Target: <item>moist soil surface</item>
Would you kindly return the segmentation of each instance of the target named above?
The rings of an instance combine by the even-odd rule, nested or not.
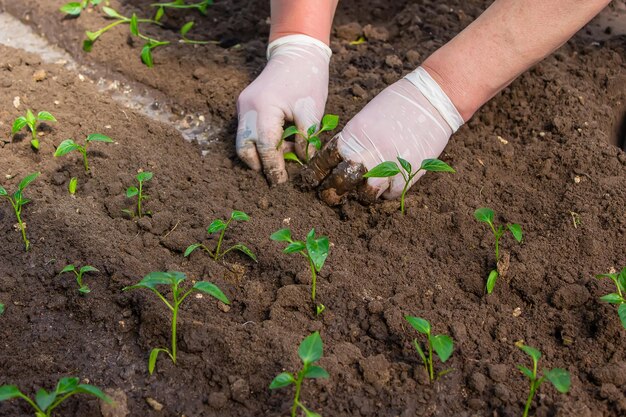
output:
[[[86,12],[78,19],[65,19],[56,11],[61,1],[0,2],[5,10],[38,28],[51,41],[67,49],[81,62],[156,87],[171,99],[173,109],[205,115],[221,132],[203,157],[197,145],[183,141],[178,131],[120,106],[75,73],[18,50],[0,46],[0,152],[1,184],[11,192],[24,175],[37,171],[43,174],[25,191],[30,202],[23,213],[33,248],[25,253],[9,204],[0,205],[0,301],[8,307],[0,319],[0,384],[17,384],[30,396],[40,387],[51,388],[61,376],[77,376],[106,390],[118,398],[118,414],[108,414],[95,399],[76,395],[59,408],[58,416],[288,416],[292,388],[271,392],[267,387],[276,374],[298,368],[297,344],[316,329],[325,341],[322,361],[331,379],[305,382],[304,404],[326,416],[520,416],[529,387],[515,365],[529,360],[515,345],[518,340],[542,350],[541,368],[564,367],[572,374],[571,393],[562,396],[545,383],[531,408],[536,416],[618,416],[626,414],[626,334],[613,307],[597,299],[614,289],[593,276],[626,266],[626,154],[608,142],[620,124],[626,93],[625,36],[616,34],[598,39],[587,29],[505,89],[455,135],[441,158],[456,168],[457,174],[428,174],[409,192],[407,215],[400,215],[396,201],[365,206],[351,201],[338,208],[326,207],[313,192],[302,191],[297,167],[291,167],[293,181],[271,189],[262,176],[245,168],[233,154],[236,95],[262,70],[269,9],[266,1],[217,2],[206,18],[195,14],[197,38],[220,40],[220,45],[173,47],[155,51],[155,69],[143,68],[138,58],[141,45],[128,43],[128,33],[120,29],[102,37],[89,55],[80,52],[83,31],[107,24],[97,12]],[[327,111],[347,120],[378,92],[410,69],[472,21],[489,2],[374,2],[365,6],[345,1],[340,4],[332,44],[331,81]],[[149,350],[169,344],[169,311],[148,291],[122,292],[122,288],[157,270],[183,270],[191,280],[208,280],[220,286],[233,303],[227,308],[206,296],[189,298],[179,316],[179,356],[176,366],[162,355],[152,376],[147,371]],[[320,318],[311,311],[309,273],[303,259],[285,254],[269,234],[286,226],[300,239],[313,227],[332,241],[330,255],[318,281],[318,298],[327,308]],[[451,334],[456,346],[450,361],[436,368],[453,370],[430,384],[411,341],[419,335],[404,321],[404,315],[422,316],[431,322],[435,333]],[[213,219],[227,217],[232,209],[246,211],[252,220],[234,225],[226,234],[226,244],[244,243],[258,255],[258,264],[236,252],[217,263],[200,251],[183,258],[184,249],[194,242],[216,243],[205,231]],[[511,262],[490,296],[484,294],[485,279],[495,263],[491,233],[472,216],[481,205],[494,208],[498,222],[520,223],[525,233],[521,245],[506,235],[501,243]],[[43,125],[40,152],[31,151],[27,134],[10,135],[11,123],[28,108],[51,111],[59,122]],[[115,144],[94,144],[89,152],[93,173],[86,175],[77,155],[53,158],[54,147],[69,136],[79,141],[95,131],[112,137]],[[155,178],[146,185],[148,216],[132,220],[122,212],[134,203],[123,195],[139,170],[152,171]],[[72,275],[58,273],[68,263],[92,265],[100,270],[84,277],[92,292],[81,296]],[[33,415],[23,400],[0,403],[0,417]],[[148,2],[112,3],[120,12],[148,14]],[[175,30],[148,29],[152,35],[175,40]],[[71,176],[79,179],[75,198],[66,192]],[[182,14],[168,18],[172,28],[190,17]],[[365,33],[365,44],[349,44]]]

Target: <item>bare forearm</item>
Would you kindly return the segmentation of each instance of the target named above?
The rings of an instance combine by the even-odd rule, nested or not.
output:
[[[289,35],[300,34],[308,35],[329,45],[331,27],[338,0],[271,0],[271,19],[270,42],[278,38]]]
[[[453,39],[433,54],[422,65],[440,85],[455,105],[464,119],[468,120],[476,110],[527,69],[551,53],[564,43],[607,5],[611,0],[496,0],[480,17]]]

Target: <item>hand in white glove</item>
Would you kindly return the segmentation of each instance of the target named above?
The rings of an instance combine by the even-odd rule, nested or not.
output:
[[[450,137],[464,122],[462,118],[450,100],[439,86],[422,67],[384,90],[370,102],[313,158],[303,174],[305,182],[315,186],[320,185],[320,196],[328,205],[340,204],[350,192],[357,191],[360,198],[370,201],[381,196],[387,199],[393,199],[400,196],[405,183],[400,175],[388,178],[370,178],[365,182],[362,175],[384,161],[396,161],[398,156],[408,161],[414,167],[419,167],[424,159],[437,158],[446,146]],[[418,175],[411,182],[415,181],[422,175]]]
[[[240,94],[237,104],[239,121],[236,142],[237,155],[251,168],[258,171],[263,170],[270,183],[275,184],[285,182],[288,178],[283,157],[283,152],[292,151],[293,145],[285,141],[280,149],[276,149],[282,135],[284,120],[293,121],[300,131],[306,131],[312,124],[319,124],[323,115],[328,92],[328,69],[331,51],[323,42],[305,35],[289,35],[273,41],[268,47],[268,62],[262,73]],[[295,152],[301,159],[305,159],[306,143],[303,138],[297,137],[295,145]]]

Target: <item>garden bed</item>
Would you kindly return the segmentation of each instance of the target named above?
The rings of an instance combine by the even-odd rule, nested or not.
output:
[[[297,346],[304,336],[318,329],[325,343],[322,364],[330,373],[329,380],[307,381],[302,397],[308,406],[326,416],[521,416],[528,383],[514,366],[528,360],[514,344],[520,340],[543,351],[542,367],[564,367],[572,374],[572,391],[564,396],[545,386],[536,400],[536,416],[616,416],[626,414],[626,335],[614,308],[597,300],[611,288],[593,276],[626,266],[626,154],[610,143],[626,100],[625,42],[622,36],[596,42],[583,32],[500,94],[455,135],[441,158],[458,170],[454,175],[427,174],[409,193],[405,217],[398,212],[398,202],[382,202],[367,208],[353,201],[333,210],[299,187],[298,168],[290,168],[294,181],[271,189],[260,175],[245,168],[234,155],[235,97],[262,68],[268,11],[266,1],[218,2],[206,18],[195,16],[197,37],[222,40],[222,46],[172,47],[155,52],[155,69],[146,69],[138,59],[140,45],[129,45],[124,29],[103,37],[88,56],[79,51],[83,30],[101,27],[104,20],[92,13],[65,21],[53,1],[0,2],[1,7],[35,27],[82,62],[157,88],[171,99],[172,108],[205,116],[221,130],[205,156],[171,127],[149,119],[119,105],[77,74],[18,50],[0,46],[0,127],[5,141],[0,143],[0,183],[10,190],[30,171],[43,173],[26,192],[32,201],[23,211],[33,249],[25,253],[9,204],[0,204],[0,301],[8,306],[0,319],[0,384],[15,383],[31,395],[39,386],[51,387],[60,376],[77,376],[126,399],[130,416],[287,416],[291,392],[267,389],[275,374],[298,367]],[[338,12],[327,111],[346,121],[382,88],[409,70],[478,15],[488,1],[437,3],[397,1],[361,6],[343,1]],[[149,272],[174,269],[218,284],[233,303],[228,309],[207,297],[189,300],[182,308],[179,326],[179,360],[176,366],[161,356],[151,377],[146,369],[149,349],[169,342],[168,311],[151,293],[120,291]],[[300,239],[313,227],[334,244],[318,282],[318,298],[328,308],[319,319],[311,311],[306,263],[281,252],[282,245],[269,240],[270,233],[289,226]],[[418,335],[402,318],[406,314],[428,318],[437,333],[449,333],[457,344],[448,365],[455,370],[429,385],[411,341]],[[501,221],[520,223],[526,233],[521,246],[505,238],[503,245],[512,257],[509,271],[489,297],[484,294],[485,278],[494,264],[491,235],[471,214],[480,206],[493,207]],[[206,228],[214,218],[225,218],[235,208],[252,216],[227,232],[227,242],[243,242],[258,255],[258,264],[235,252],[217,263],[201,252],[182,257],[188,244],[207,241]],[[50,111],[58,119],[42,132],[40,153],[34,153],[25,134],[8,141],[11,122],[27,108]],[[54,146],[69,137],[79,140],[96,131],[112,137],[116,144],[95,144],[91,152],[92,175],[85,175],[77,156],[53,158]],[[140,169],[155,173],[146,190],[152,216],[132,221],[121,211],[133,205],[123,194]],[[68,263],[93,265],[102,272],[85,276],[93,292],[81,296],[71,275],[56,275]],[[59,410],[60,416],[101,416],[98,401],[76,396]],[[0,402],[1,417],[29,416],[25,402]],[[377,30],[364,45],[348,44],[369,23]],[[66,192],[70,177],[80,180],[75,199]],[[145,10],[111,2],[124,12]],[[46,78],[37,82],[32,75],[43,68]],[[174,32],[153,32],[174,39]]]

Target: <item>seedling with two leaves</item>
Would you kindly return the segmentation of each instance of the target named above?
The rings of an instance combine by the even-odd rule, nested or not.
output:
[[[216,247],[212,252],[206,245],[200,243],[196,243],[189,246],[184,252],[184,256],[187,257],[194,251],[199,248],[205,251],[216,261],[225,256],[229,252],[233,250],[239,251],[246,255],[256,262],[258,257],[246,246],[240,243],[234,245],[223,251],[221,248],[226,231],[232,221],[243,222],[249,221],[249,217],[245,212],[234,210],[231,214],[229,219],[225,222],[220,219],[214,220],[207,229],[207,233],[210,235],[214,233],[220,232],[220,233]]]
[[[171,348],[154,348],[151,352],[149,357],[148,366],[149,374],[153,373],[158,355],[162,352],[167,354],[175,365],[177,357],[177,322],[180,305],[192,292],[197,292],[207,294],[228,305],[230,302],[220,289],[214,284],[206,281],[198,281],[187,291],[180,287],[181,283],[187,278],[184,273],[175,271],[169,271],[167,272],[153,272],[148,274],[136,285],[125,287],[123,291],[138,289],[147,289],[153,292],[162,300],[172,313],[171,324]],[[156,289],[160,285],[169,285],[172,295],[172,301],[168,301],[164,295]]]
[[[89,5],[96,6],[103,2],[103,0],[82,0],[79,2],[71,2],[67,3],[60,7],[60,11],[67,14],[71,16],[79,16],[83,10],[87,8]],[[108,5],[108,1],[104,2]]]
[[[595,277],[599,279],[611,279],[615,284],[617,292],[608,294],[600,298],[603,301],[608,303],[618,305],[618,315],[622,325],[626,330],[626,266],[619,273],[600,274]]]
[[[127,209],[121,210],[132,218],[136,216],[140,218],[145,214],[150,215],[152,214],[149,211],[145,212],[143,211],[142,204],[144,200],[148,199],[148,196],[143,193],[144,183],[151,180],[153,178],[153,174],[151,172],[143,171],[135,176],[138,183],[138,187],[132,186],[127,188],[126,193],[127,198],[137,197],[137,204],[135,212]]]
[[[420,168],[414,171],[411,164],[406,160],[398,156],[398,163],[391,161],[384,162],[374,167],[362,176],[365,178],[384,178],[393,177],[400,174],[405,182],[401,195],[400,202],[401,202],[400,209],[402,214],[405,214],[405,197],[414,177],[421,171],[442,172],[448,172],[455,173],[456,171],[446,163],[438,159],[426,159],[422,161]]]
[[[306,132],[301,131],[294,125],[287,127],[284,131],[281,139],[275,148],[279,150],[286,139],[292,136],[300,136],[306,141],[305,158],[305,163],[308,163],[310,159],[309,152],[310,144],[318,150],[321,149],[322,143],[319,135],[324,132],[331,131],[337,127],[340,118],[336,115],[328,114],[323,116],[320,128],[317,124],[311,125]],[[285,160],[291,160],[303,165],[295,153],[291,152],[284,153]]]
[[[89,172],[90,170],[88,161],[87,152],[89,146],[91,142],[96,142],[113,143],[113,140],[107,136],[98,133],[94,133],[87,136],[84,146],[79,145],[71,139],[67,139],[60,143],[56,150],[54,154],[55,157],[63,156],[69,153],[74,151],[78,151],[82,155],[85,172]]]
[[[495,248],[496,264],[500,263],[500,255],[499,246],[500,240],[506,231],[508,229],[519,244],[522,240],[523,237],[521,225],[517,224],[506,224],[506,228],[502,225],[495,226],[494,221],[495,215],[493,210],[489,208],[480,208],[474,211],[474,216],[478,221],[483,222],[489,225],[491,230],[493,233],[495,241]],[[491,294],[495,286],[496,281],[499,275],[498,269],[496,268],[490,272],[487,280],[486,287],[487,293]]]
[[[533,369],[531,370],[526,367],[521,365],[517,365],[518,370],[528,378],[530,382],[530,389],[524,410],[523,417],[527,417],[534,397],[539,387],[546,379],[551,382],[556,389],[561,393],[566,393],[569,391],[571,384],[570,374],[565,370],[560,368],[556,368],[549,370],[543,370],[543,376],[538,376],[538,362],[541,356],[541,352],[535,348],[521,344],[517,346],[524,352],[531,357],[533,364]]]
[[[321,314],[326,307],[322,304],[316,304],[316,286],[317,276],[324,264],[328,256],[330,244],[327,236],[316,237],[314,228],[307,235],[305,242],[293,240],[290,229],[286,228],[274,232],[270,237],[271,240],[288,243],[287,247],[282,251],[287,254],[298,253],[307,259],[310,269],[312,281],[311,298],[315,306],[317,315]]]
[[[40,111],[36,117],[30,109],[28,109],[25,116],[18,117],[14,122],[12,128],[12,134],[14,135],[20,131],[25,127],[28,127],[31,132],[32,137],[31,142],[32,149],[39,150],[40,146],[38,136],[37,123],[46,121],[55,122],[57,121],[53,115],[46,111]]]
[[[454,347],[454,343],[451,337],[447,335],[431,335],[431,324],[426,320],[422,318],[410,316],[405,316],[405,320],[418,332],[427,336],[426,346],[428,355],[423,350],[418,340],[414,338],[413,343],[419,355],[423,362],[426,371],[429,376],[430,382],[452,371],[452,369],[446,369],[435,374],[433,362],[434,354],[438,356],[442,363],[446,362],[452,354]]]
[[[0,387],[0,402],[17,398],[25,400],[35,411],[35,417],[51,417],[54,410],[68,398],[76,394],[88,394],[106,402],[112,405],[113,401],[108,397],[98,388],[92,385],[79,383],[79,378],[71,377],[66,377],[59,380],[54,391],[48,392],[42,388],[37,391],[34,401],[20,391],[18,387],[14,385],[4,385]]]
[[[87,294],[91,291],[89,287],[83,283],[83,275],[88,272],[99,272],[99,270],[92,266],[88,265],[83,266],[79,269],[75,267],[75,265],[71,264],[64,267],[59,273],[59,275],[69,272],[73,272],[75,274],[76,280],[79,286],[78,291],[83,294]]]
[[[321,415],[310,410],[305,407],[300,400],[301,389],[304,379],[329,378],[328,372],[323,368],[313,364],[322,358],[323,354],[323,343],[321,338],[319,332],[315,332],[304,339],[301,343],[298,350],[298,354],[303,363],[302,369],[295,374],[284,372],[276,376],[268,387],[273,390],[283,388],[291,385],[295,385],[295,394],[291,412],[291,417],[295,417],[299,408],[303,411],[307,417],[321,417]]]
[[[41,174],[38,172],[27,175],[19,184],[18,189],[11,195],[0,185],[0,198],[4,198],[9,201],[15,213],[19,228],[21,232],[26,251],[28,251],[30,247],[30,242],[27,238],[26,233],[26,224],[23,222],[21,217],[23,206],[30,202],[30,200],[23,197],[23,193],[26,187]]]

